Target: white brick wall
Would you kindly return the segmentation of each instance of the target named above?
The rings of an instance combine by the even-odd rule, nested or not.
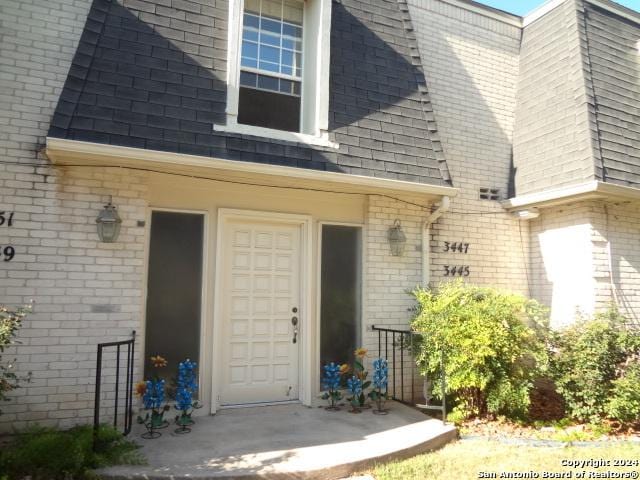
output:
[[[19,335],[20,345],[6,353],[6,358],[16,357],[18,372],[33,372],[33,380],[15,393],[20,396],[1,408],[0,429],[21,428],[28,422],[68,425],[89,420],[92,414],[95,352],[97,342],[127,338],[139,324],[143,281],[144,229],[136,226],[136,221],[145,218],[145,179],[127,172],[92,169],[52,169],[40,152],[90,5],[90,0],[7,0],[0,4],[0,161],[0,210],[14,213],[14,227],[0,227],[0,245],[15,245],[16,257],[10,262],[0,261],[0,304],[17,305],[36,299],[34,313],[28,317]],[[119,243],[110,245],[97,242],[95,218],[107,199],[111,194],[124,221]],[[99,313],[105,305],[112,306],[113,313]]]
[[[637,324],[640,320],[640,216],[637,203],[610,203],[602,201],[585,201],[566,206],[544,209],[540,217],[531,223],[532,243],[531,261],[533,282],[532,294],[551,307],[551,321],[554,328],[573,322],[577,313],[589,315],[606,309],[613,303],[617,304],[621,312]]]
[[[539,218],[531,221],[531,255],[532,295],[551,308],[551,322],[554,327],[565,325],[573,321],[577,312],[592,314],[595,308],[594,289],[594,271],[592,262],[593,248],[591,240],[591,222],[593,210],[590,205],[578,204],[544,210]]]
[[[630,321],[640,325],[640,210],[638,202],[622,202],[624,203],[607,204],[601,203],[594,205],[594,215],[592,239],[594,247],[594,278],[596,283],[595,300],[597,309],[605,309],[613,302],[617,304],[621,312],[627,316]]]
[[[432,283],[444,280],[444,265],[469,265],[471,273],[467,280],[475,283],[501,286],[528,295],[526,264],[528,257],[528,225],[515,219],[495,201],[479,200],[479,187],[499,188],[504,199],[508,195],[520,35],[520,28],[437,0],[409,0],[409,6],[416,32],[439,133],[454,186],[460,189],[459,195],[453,199],[450,212],[444,215],[432,229]],[[470,243],[468,254],[443,253],[444,241]]]
[[[372,325],[399,330],[408,330],[415,301],[411,293],[422,282],[422,225],[428,213],[425,209],[379,196],[369,196],[366,222],[364,248],[364,278],[365,298],[363,308],[363,323],[366,329],[362,345],[370,351],[368,369],[372,371],[371,362],[378,354],[378,334],[368,328]],[[395,375],[396,395],[399,396],[403,385],[407,401],[411,394],[411,358],[408,350],[396,349],[397,355],[395,361]],[[403,256],[392,256],[387,238],[388,231],[396,219],[400,220],[402,229],[408,239]],[[392,335],[388,335],[390,381],[392,390],[394,379],[393,359],[391,355]],[[422,390],[421,381],[415,376],[414,392],[418,395]],[[405,369],[404,385],[399,376],[403,361]],[[400,336],[395,336],[398,346],[401,341]]]

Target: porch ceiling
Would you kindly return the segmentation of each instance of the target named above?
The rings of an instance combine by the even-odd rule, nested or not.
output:
[[[429,204],[445,196],[455,196],[459,190],[455,188],[396,180],[339,173],[276,165],[268,165],[144,149],[107,145],[48,137],[46,152],[53,164],[63,166],[88,166],[132,168],[156,172],[186,176],[203,177],[242,184],[253,184],[278,187],[350,193],[387,195]]]
[[[328,412],[321,408],[304,407],[298,404],[223,410],[213,417],[198,417],[191,433],[185,436],[173,433],[175,426],[165,429],[161,438],[143,441],[135,430],[132,434],[134,440],[142,445],[142,452],[149,464],[145,466],[117,466],[100,471],[101,478],[112,479],[248,478],[340,478],[367,467],[374,461],[382,461],[392,458],[400,458],[435,449],[456,438],[456,429],[399,403],[391,402],[389,415],[377,416],[367,409],[359,414],[350,414],[344,406],[342,411]]]

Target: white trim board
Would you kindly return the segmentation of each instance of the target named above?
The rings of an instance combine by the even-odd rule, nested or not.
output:
[[[459,192],[457,188],[397,180],[307,169],[295,167],[254,163],[129,147],[118,146],[47,137],[46,154],[55,165],[68,165],[105,166],[156,169],[169,173],[215,175],[228,173],[246,179],[248,175],[264,176],[266,180],[275,181],[286,181],[290,184],[300,185],[301,180],[311,186],[315,185],[326,190],[334,188],[341,191],[368,194],[413,195],[425,196],[430,200],[443,196],[455,196]]]
[[[522,195],[507,200],[501,203],[507,210],[515,210],[530,207],[543,207],[570,203],[578,201],[593,199],[624,200],[640,200],[640,188],[629,187],[598,181],[592,181],[584,183],[551,190],[548,190]]]

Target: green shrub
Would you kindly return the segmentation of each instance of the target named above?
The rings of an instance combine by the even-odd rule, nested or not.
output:
[[[12,362],[3,361],[2,354],[8,346],[12,345],[17,343],[15,338],[25,316],[31,311],[31,306],[18,309],[10,309],[0,304],[0,401],[4,401],[8,400],[7,393],[19,387],[21,381],[29,381],[30,374],[23,377],[18,376],[13,370],[13,366]],[[2,411],[0,408],[0,415]]]
[[[611,418],[619,421],[624,424],[634,424],[640,422],[640,359],[636,358],[630,358],[626,366],[625,365],[620,377],[616,379],[612,382],[611,397],[606,406],[607,415]]]
[[[63,431],[40,427],[34,427],[16,435],[15,440],[0,452],[0,471],[5,472],[9,479],[21,479],[28,476],[33,480],[82,479],[90,479],[97,478],[91,469],[122,463],[142,463],[135,444],[125,439],[120,432],[109,426],[101,426],[98,431],[95,453],[92,448],[93,442],[93,426],[85,425]]]
[[[461,419],[489,414],[500,414],[512,418],[522,418],[526,416],[529,404],[529,394],[533,381],[546,366],[547,311],[541,305],[520,295],[454,281],[441,284],[437,292],[419,289],[414,294],[418,302],[417,312],[411,327],[422,334],[417,353],[417,360],[422,373],[434,381],[434,396],[440,397],[439,387],[442,376],[441,359],[443,354],[447,394],[452,393],[456,404],[452,418]]]
[[[615,309],[595,315],[593,319],[582,319],[552,335],[553,354],[551,363],[553,375],[558,392],[564,397],[567,415],[575,420],[597,422],[607,415],[607,407],[617,375],[617,369],[637,347],[637,337],[623,328],[623,319]]]

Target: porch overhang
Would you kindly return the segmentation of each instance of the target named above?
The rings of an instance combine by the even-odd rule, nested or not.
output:
[[[270,187],[292,188],[366,195],[378,194],[423,201],[427,204],[436,201],[445,196],[452,197],[458,193],[457,188],[389,179],[276,165],[269,165],[178,153],[102,144],[81,141],[46,137],[46,154],[54,165],[73,167],[87,167],[128,168],[151,172],[205,178],[215,180]]]
[[[576,202],[590,200],[628,201],[635,200],[640,200],[640,188],[629,187],[598,181],[591,181],[585,183],[556,189],[533,193],[515,197],[507,200],[502,203],[505,208],[510,211],[516,211],[534,207],[541,208],[563,205]]]

